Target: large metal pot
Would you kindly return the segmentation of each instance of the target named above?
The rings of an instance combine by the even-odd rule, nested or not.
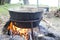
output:
[[[31,10],[33,11],[28,10],[30,11],[24,10],[21,11],[20,9],[19,11],[15,10],[9,10],[10,18],[13,20],[23,21],[32,20],[36,20],[41,18],[42,16],[42,12],[44,11],[37,11]]]
[[[42,17],[42,12],[44,11],[35,11],[33,10],[31,11],[32,10],[26,11],[27,10],[23,11],[19,10],[21,11],[11,10],[9,10],[10,18],[11,21],[15,21],[17,26],[20,26],[20,23],[22,25],[26,25],[27,28],[32,26],[31,25],[29,22],[20,22],[23,21],[33,21],[31,20],[35,21],[33,20],[40,20],[38,21],[33,22],[33,25],[34,27],[38,26],[40,21]],[[30,26],[29,27],[29,25],[30,25]]]

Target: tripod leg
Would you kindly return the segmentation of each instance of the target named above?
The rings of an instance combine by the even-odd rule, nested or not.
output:
[[[12,30],[10,30],[11,36],[10,34],[10,39],[8,40],[14,40],[13,37]]]
[[[33,29],[33,23],[31,21],[31,32],[32,40],[34,40]]]

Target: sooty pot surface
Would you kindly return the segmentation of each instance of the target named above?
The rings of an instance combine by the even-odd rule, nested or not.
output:
[[[27,28],[31,27],[31,23],[29,22],[18,22],[21,21],[29,21],[34,20],[32,21],[36,20],[40,20],[39,21],[33,22],[32,22],[34,27],[38,26],[39,24],[39,23],[41,20],[43,11],[42,10],[38,11],[37,12],[36,8],[29,9],[27,8],[22,8],[18,9],[17,10],[15,9],[11,9],[9,10],[10,18],[11,21],[16,21],[16,24],[13,25],[19,26],[24,25],[21,27],[26,27],[24,28],[28,27]]]

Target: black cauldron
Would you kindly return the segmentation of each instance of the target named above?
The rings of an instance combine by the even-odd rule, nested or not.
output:
[[[10,18],[11,21],[15,21],[17,23],[13,25],[16,25],[18,27],[30,28],[31,27],[31,23],[29,21],[33,21],[32,23],[33,23],[33,27],[35,27],[38,26],[42,18],[42,13],[43,13],[43,11],[34,11],[34,10],[31,11],[31,10],[27,11],[26,10],[25,11],[21,11],[21,10],[20,11],[16,11],[16,10],[9,10]],[[38,21],[34,21],[34,20],[38,20]],[[27,21],[27,22],[24,22],[24,21]],[[23,25],[21,26],[21,25]],[[22,21],[23,21],[23,22]]]

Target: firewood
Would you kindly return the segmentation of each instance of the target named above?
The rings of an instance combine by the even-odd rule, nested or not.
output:
[[[50,28],[56,29],[56,27],[51,24],[53,23],[51,23],[47,20],[45,18],[41,19],[50,27],[48,28],[52,27]]]

